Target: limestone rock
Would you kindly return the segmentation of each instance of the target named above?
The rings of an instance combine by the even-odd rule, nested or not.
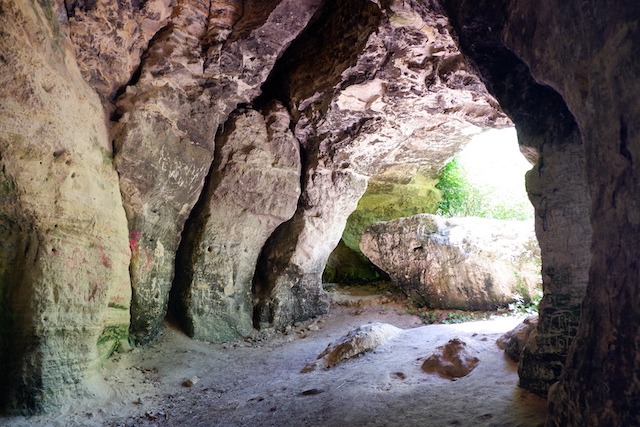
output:
[[[229,341],[248,334],[253,328],[252,282],[254,269],[262,247],[275,228],[294,214],[300,192],[300,156],[298,142],[289,130],[289,116],[281,105],[273,105],[264,118],[259,112],[252,110],[235,113],[225,126],[225,132],[217,139],[215,160],[204,196],[192,215],[193,219],[186,230],[178,260],[176,285],[179,298],[178,312],[187,333],[196,339],[208,341]]]
[[[358,327],[336,341],[329,344],[325,350],[317,358],[317,360],[308,364],[303,368],[302,373],[310,372],[319,369],[327,369],[332,367],[345,360],[374,349],[379,346],[392,340],[402,334],[403,330],[391,325],[377,322]]]
[[[499,348],[503,349],[509,358],[516,362],[520,360],[522,352],[527,344],[532,334],[538,325],[538,314],[527,318],[515,328],[501,336],[496,342]]]
[[[69,396],[78,396],[86,392],[83,383],[89,371],[128,337],[131,290],[128,269],[130,253],[127,242],[127,227],[102,108],[99,98],[83,80],[74,58],[73,48],[57,18],[57,5],[52,2],[2,2],[0,9],[0,100],[0,293],[0,408],[6,404],[9,411],[25,413],[51,411]]]
[[[426,307],[471,310],[489,310],[512,302],[514,294],[522,292],[532,295],[539,284],[539,272],[534,255],[537,250],[537,243],[531,225],[525,222],[495,220],[480,218],[454,218],[448,219],[428,214],[419,215],[373,224],[364,230],[360,244],[361,250],[373,263],[386,272],[407,295]]]
[[[424,361],[421,367],[423,371],[429,374],[435,374],[444,379],[453,380],[466,376],[478,365],[479,361],[474,351],[468,348],[467,344],[460,339],[454,338],[444,345],[437,347],[435,352]]]

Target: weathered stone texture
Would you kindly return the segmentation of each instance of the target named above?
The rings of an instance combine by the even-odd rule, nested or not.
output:
[[[150,41],[167,22],[173,11],[174,0],[120,1],[115,2],[82,0],[66,0],[65,5],[68,17],[69,35],[75,47],[76,57],[84,78],[106,101],[113,102],[119,93],[133,77],[140,64],[144,52]]]
[[[477,357],[478,352],[471,348],[463,341],[456,337],[445,344],[436,348],[436,350],[432,355],[425,359],[421,367],[426,373],[437,375],[444,379],[453,380],[466,376],[475,369],[480,361]]]
[[[574,129],[560,144],[543,143],[540,152],[540,160],[527,175],[527,189],[535,209],[536,230],[544,258],[543,267],[544,296],[539,305],[540,319],[535,333],[524,351],[519,364],[520,386],[545,396],[549,387],[560,378],[562,367],[578,325],[582,301],[586,290],[590,258],[590,246],[586,243],[591,241],[591,227],[589,223],[589,198],[587,192],[583,149],[578,131]]]
[[[447,20],[434,9],[416,5],[415,11],[402,1],[395,1],[382,8],[373,2],[363,0],[351,2],[327,2],[313,23],[291,47],[276,67],[265,87],[265,98],[276,97],[288,105],[296,122],[295,133],[303,147],[305,169],[301,202],[292,220],[280,228],[268,242],[259,265],[256,292],[259,297],[258,324],[262,327],[279,327],[326,311],[321,282],[322,271],[330,254],[339,241],[347,220],[365,190],[368,179],[383,167],[407,162],[421,166],[425,170],[437,170],[466,142],[477,127],[502,126],[508,122],[473,73],[469,72],[447,29]]]
[[[132,303],[132,332],[138,342],[149,342],[156,334],[166,313],[170,288],[174,275],[174,259],[184,224],[201,191],[213,158],[215,133],[237,104],[250,101],[260,93],[260,86],[278,57],[305,26],[317,7],[319,1],[294,2],[290,0],[281,1],[266,15],[258,8],[260,20],[251,22],[251,31],[242,39],[222,43],[237,19],[252,19],[242,14],[240,2],[226,2],[220,7],[210,8],[208,3],[184,1],[178,3],[170,20],[150,44],[140,69],[140,78],[117,101],[119,121],[114,127],[117,166],[131,234],[133,298]],[[285,20],[291,24],[285,28],[277,23]]]
[[[522,353],[530,338],[535,335],[535,330],[538,325],[538,315],[534,315],[527,318],[515,328],[501,336],[496,342],[499,348],[505,350],[505,354],[512,360],[517,362],[522,358]]]
[[[551,384],[559,379],[565,357],[577,327],[581,299],[585,291],[590,257],[591,228],[588,217],[590,202],[587,187],[582,139],[576,122],[558,93],[534,80],[528,66],[505,45],[501,35],[506,4],[474,5],[452,1],[444,3],[456,28],[465,27],[464,31],[459,30],[461,48],[486,78],[487,87],[499,100],[503,109],[515,123],[521,148],[538,164],[527,176],[528,191],[536,212],[536,232],[540,243],[543,262],[543,287],[545,294],[540,304],[542,313],[539,324],[540,335],[530,341],[519,367],[522,386],[544,395]]]
[[[73,55],[73,49],[56,17],[55,5],[50,3],[2,2],[0,6],[0,100],[0,288],[0,404],[15,412],[33,412],[50,411],[70,396],[82,394],[87,371],[127,339],[131,290],[128,272],[129,252],[125,217],[100,100],[82,78]]]
[[[531,225],[524,222],[495,220],[479,218],[453,218],[449,219],[427,214],[418,215],[374,224],[365,229],[361,238],[360,247],[363,253],[382,270],[388,273],[392,280],[411,298],[420,304],[430,308],[438,308],[472,310],[490,310],[513,302],[513,296],[520,293],[533,295],[540,279],[538,246]]]
[[[318,356],[316,360],[308,364],[303,368],[302,373],[306,373],[321,369],[329,369],[344,361],[374,349],[393,340],[402,334],[403,330],[392,325],[384,323],[375,322],[370,324],[361,326],[352,330],[346,335],[328,345],[326,349]]]
[[[565,103],[576,121],[561,114],[554,119],[569,128],[577,124],[584,154],[592,232],[589,278],[575,341],[569,350],[561,380],[550,394],[550,425],[640,425],[638,406],[640,399],[640,360],[637,356],[639,350],[640,308],[639,271],[637,267],[640,201],[637,193],[640,177],[634,162],[640,153],[640,142],[637,130],[640,114],[637,99],[640,64],[636,59],[640,51],[640,37],[638,25],[640,6],[637,2],[627,1],[610,4],[592,1],[572,2],[551,1],[542,7],[524,1],[472,2],[452,0],[445,3],[461,36],[461,42],[470,51],[490,27],[500,42],[525,61],[537,81],[552,87],[562,96],[561,105]],[[573,283],[567,289],[579,287],[581,272],[569,270],[572,274],[560,270],[555,272],[560,280]],[[491,83],[501,86],[505,80],[487,69],[481,71]],[[527,95],[520,106],[523,115],[535,100]],[[560,143],[564,138],[556,125],[550,136]],[[518,121],[502,101],[507,97],[497,96],[518,127]],[[574,258],[584,266],[581,256],[569,254],[568,259]],[[523,117],[522,124],[532,126]],[[483,62],[479,54],[475,61]],[[550,305],[563,302],[549,301]]]
[[[208,341],[228,341],[244,336],[253,330],[252,280],[256,263],[262,247],[275,228],[294,214],[300,193],[300,160],[299,145],[289,128],[289,115],[281,105],[274,104],[264,115],[252,110],[236,112],[225,125],[225,131],[216,141],[216,157],[203,198],[195,210],[182,241],[177,266],[176,290],[179,294],[178,310],[187,333],[196,339]]]

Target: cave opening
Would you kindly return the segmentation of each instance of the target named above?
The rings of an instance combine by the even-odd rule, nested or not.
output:
[[[638,155],[639,6],[637,2],[478,0],[309,0],[237,1],[27,2],[8,0],[0,8],[0,92],[0,237],[0,405],[13,415],[64,411],[55,422],[70,424],[210,425],[212,421],[231,424],[350,425],[400,424],[499,425],[542,424],[549,408],[548,425],[640,425],[638,372],[639,240]],[[489,269],[481,269],[470,249],[478,240],[498,241],[488,222],[422,214],[437,210],[438,172],[477,129],[502,128],[513,122],[521,148],[533,165],[525,178],[542,259],[543,297],[539,305],[539,322],[520,325],[531,333],[521,340],[515,332],[503,345],[516,348],[517,365],[507,361],[494,344],[499,334],[480,321],[473,332],[450,312],[441,324],[415,328],[438,318],[434,308],[444,304],[466,313],[502,305],[496,296],[536,285],[501,262],[521,262],[491,251]],[[322,282],[367,277],[364,273],[337,269],[350,256],[365,257],[376,264],[365,273],[376,280],[387,276],[424,309],[416,313],[387,296],[333,300]],[[374,211],[379,201],[398,188],[406,189],[381,214],[399,217],[367,225],[366,214],[351,220],[352,211]],[[433,366],[452,352],[469,363],[434,377]],[[8,419],[15,426],[49,424],[45,416]],[[166,322],[167,306],[179,315],[182,331]],[[503,224],[497,230],[516,239],[527,234]],[[470,289],[462,273],[480,286]]]
[[[370,179],[368,188],[361,198],[355,211],[349,216],[341,240],[328,259],[323,276],[324,288],[359,294],[392,290],[404,294],[419,308],[438,309],[459,309],[459,306],[434,305],[433,301],[425,306],[425,298],[412,298],[415,294],[414,285],[401,287],[393,283],[392,276],[398,277],[398,270],[407,269],[402,264],[416,261],[400,260],[398,265],[385,263],[386,270],[368,259],[359,248],[361,237],[368,227],[377,222],[387,221],[418,214],[436,214],[444,218],[474,217],[518,222],[521,228],[515,231],[530,236],[518,242],[507,234],[493,233],[491,240],[505,239],[510,242],[506,251],[499,256],[516,260],[512,273],[523,282],[512,289],[513,301],[504,300],[489,309],[503,310],[508,307],[535,312],[542,293],[540,274],[541,265],[539,244],[533,230],[534,209],[525,189],[525,174],[533,168],[536,158],[529,162],[521,152],[515,128],[507,127],[501,129],[477,130],[470,139],[437,173],[435,179],[427,179],[419,173],[404,181],[380,184],[384,179],[377,175]],[[475,228],[502,227],[502,223],[481,220],[469,224]],[[487,244],[473,238],[474,231],[470,229],[468,239],[479,245]],[[461,281],[474,281],[471,277],[463,274],[455,279]],[[443,234],[461,233],[460,229],[451,228]],[[427,251],[422,243],[416,250]],[[487,245],[484,250],[489,255],[492,249]],[[525,286],[526,282],[537,283],[537,286]],[[431,262],[438,263],[437,257],[431,256]],[[414,281],[425,281],[417,274]],[[401,170],[407,165],[393,165]],[[521,268],[527,263],[526,274]],[[400,245],[412,245],[407,241]],[[467,247],[466,253],[473,252]],[[470,319],[478,314],[472,313]]]

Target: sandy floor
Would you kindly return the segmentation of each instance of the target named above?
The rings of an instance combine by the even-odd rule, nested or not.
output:
[[[78,400],[49,416],[0,418],[0,424],[13,427],[36,426],[377,426],[538,426],[543,424],[546,414],[546,401],[517,387],[517,365],[507,359],[494,343],[501,334],[513,328],[521,320],[512,317],[450,325],[421,325],[420,317],[404,314],[404,307],[368,296],[364,303],[350,306],[337,305],[331,314],[293,328],[288,335],[257,333],[253,339],[227,344],[209,344],[191,340],[169,323],[163,334],[153,345],[117,355],[106,362],[97,378],[92,383],[96,396]],[[301,374],[300,370],[324,350],[329,343],[356,327],[374,321],[389,323],[407,330],[402,335],[386,345],[328,370]],[[433,349],[457,336],[479,352],[480,364],[470,375],[452,382],[424,373],[420,368],[422,360],[430,355]],[[183,384],[191,377],[195,383],[190,388]]]

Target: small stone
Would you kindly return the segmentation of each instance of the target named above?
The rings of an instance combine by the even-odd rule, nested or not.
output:
[[[468,375],[478,364],[479,360],[468,348],[467,344],[460,339],[454,338],[444,345],[437,347],[436,351],[429,357],[424,362],[422,366],[423,371],[430,374],[436,374],[442,378],[453,381],[461,377]]]
[[[321,393],[325,391],[324,390],[315,388],[311,389],[309,389],[304,391],[300,393],[300,395],[307,396],[312,395],[316,395]]]
[[[197,376],[192,376],[192,377],[185,381],[184,381],[182,385],[185,387],[191,387],[199,382],[200,378]]]

